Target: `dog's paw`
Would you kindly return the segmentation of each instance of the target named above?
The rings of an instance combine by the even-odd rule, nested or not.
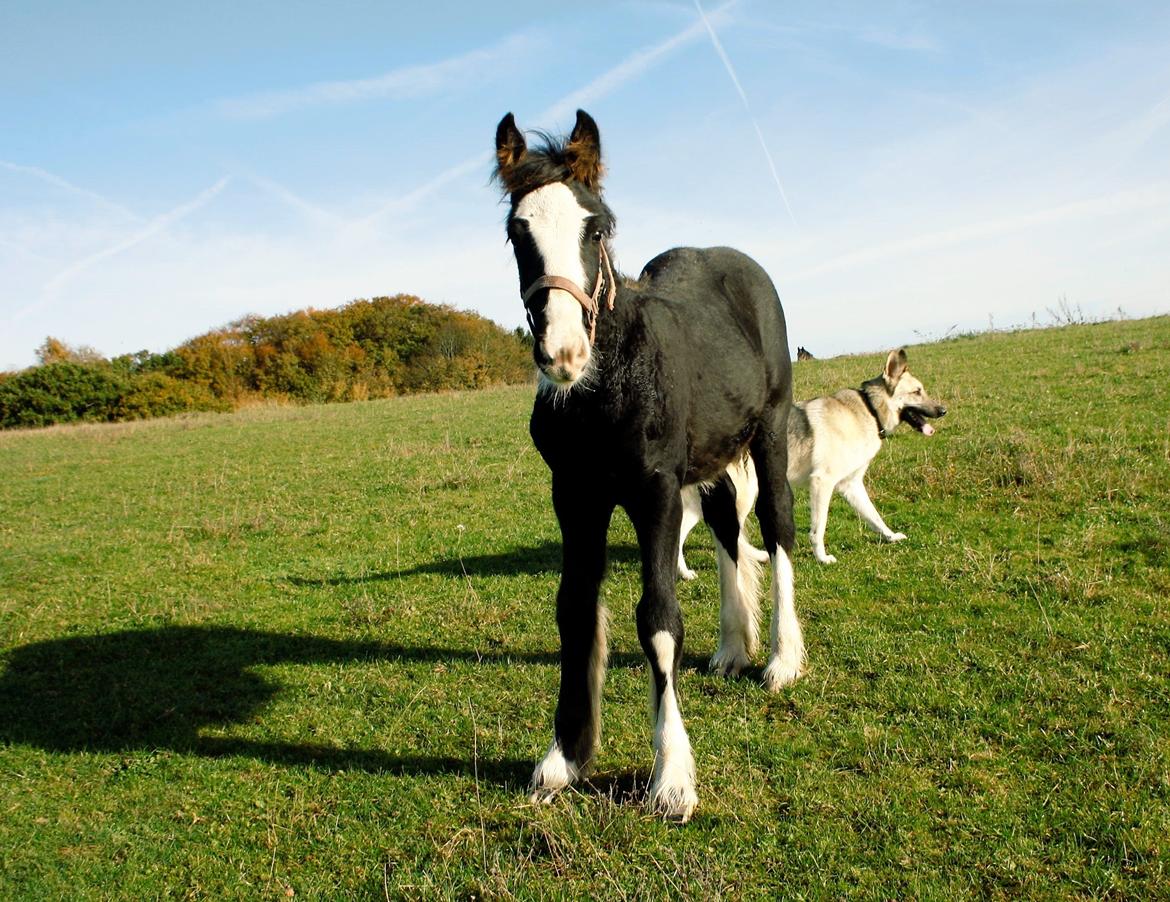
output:
[[[749,544],[745,543],[743,550],[746,556],[764,565],[770,561],[770,554],[765,550],[757,548]]]
[[[817,554],[816,557],[819,562],[823,564],[833,564],[837,562],[837,559],[834,555],[822,552]]]
[[[885,537],[887,542],[894,543],[904,540],[908,537],[905,533],[898,532],[894,533],[891,533]]]
[[[678,577],[683,580],[688,581],[692,581],[697,578],[697,572],[685,566],[678,566]]]

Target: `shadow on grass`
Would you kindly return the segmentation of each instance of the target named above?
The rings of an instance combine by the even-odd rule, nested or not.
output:
[[[561,566],[561,543],[551,541],[528,547],[519,547],[500,553],[459,557],[429,562],[400,570],[315,577],[291,576],[284,578],[293,585],[315,587],[370,583],[395,580],[421,574],[445,575],[463,578],[465,570],[468,576],[507,576],[553,574],[559,573]],[[636,545],[623,544],[609,546],[608,559],[610,564],[638,566],[640,562],[640,552]]]
[[[0,681],[0,743],[26,744],[53,752],[119,752],[161,749],[208,756],[244,756],[283,765],[398,773],[474,775],[507,786],[523,786],[531,772],[532,760],[492,760],[418,755],[397,755],[389,751],[201,736],[203,730],[251,722],[281,690],[280,684],[253,669],[263,665],[381,662],[470,662],[482,665],[558,665],[556,653],[528,652],[481,654],[472,650],[406,646],[210,626],[189,626],[63,638],[30,644],[7,651]],[[612,666],[639,666],[645,662],[641,655],[613,655]]]

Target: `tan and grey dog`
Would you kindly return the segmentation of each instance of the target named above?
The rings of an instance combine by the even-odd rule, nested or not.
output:
[[[926,419],[945,416],[946,407],[928,396],[922,383],[908,371],[905,350],[890,351],[882,374],[855,388],[793,404],[788,423],[788,480],[793,487],[809,486],[810,503],[810,538],[817,561],[831,564],[837,559],[825,551],[824,534],[832,492],[839,492],[872,530],[891,543],[907,538],[904,533],[892,531],[872,503],[863,481],[869,465],[882,447],[882,440],[903,421],[927,437],[935,431]],[[728,474],[736,488],[736,505],[741,527],[756,498],[756,478],[750,460],[728,467]],[[678,562],[679,576],[692,580],[696,574],[686,566],[681,548],[689,532],[702,517],[698,486],[683,489],[684,510]],[[740,554],[756,559],[763,553],[752,547],[741,534]]]

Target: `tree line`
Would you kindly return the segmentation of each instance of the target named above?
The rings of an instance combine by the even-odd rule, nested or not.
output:
[[[337,309],[300,311],[272,317],[249,316],[162,353],[143,351],[107,359],[89,347],[71,347],[50,336],[37,351],[38,365],[18,372],[0,373],[0,427],[24,427],[76,421],[112,421],[168,415],[186,411],[233,409],[255,400],[277,399],[308,403],[361,400],[430,391],[479,388],[495,384],[522,382],[532,378],[531,339],[522,328],[509,332],[483,316],[401,295],[357,300]]]

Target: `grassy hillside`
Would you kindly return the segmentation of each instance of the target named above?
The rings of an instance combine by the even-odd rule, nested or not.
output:
[[[687,620],[686,668],[679,688],[699,771],[700,810],[680,829],[647,816],[640,806],[651,762],[643,664],[631,614],[640,590],[630,524],[616,517],[606,598],[614,619],[603,741],[593,782],[547,806],[529,806],[522,788],[548,741],[558,674],[553,607],[560,547],[544,467],[527,439],[528,388],[0,434],[0,898],[662,897],[1165,897],[1170,890],[1170,404],[1170,318],[958,339],[909,349],[911,368],[951,410],[931,440],[900,429],[873,465],[870,491],[889,524],[910,539],[882,546],[835,500],[827,534],[838,565],[817,566],[805,542],[806,500],[798,496],[797,598],[811,658],[808,676],[781,695],[706,674],[704,662],[717,645],[717,584],[710,538],[698,529],[688,549],[701,578],[678,588]],[[797,395],[807,397],[877,374],[883,354],[797,364]]]

